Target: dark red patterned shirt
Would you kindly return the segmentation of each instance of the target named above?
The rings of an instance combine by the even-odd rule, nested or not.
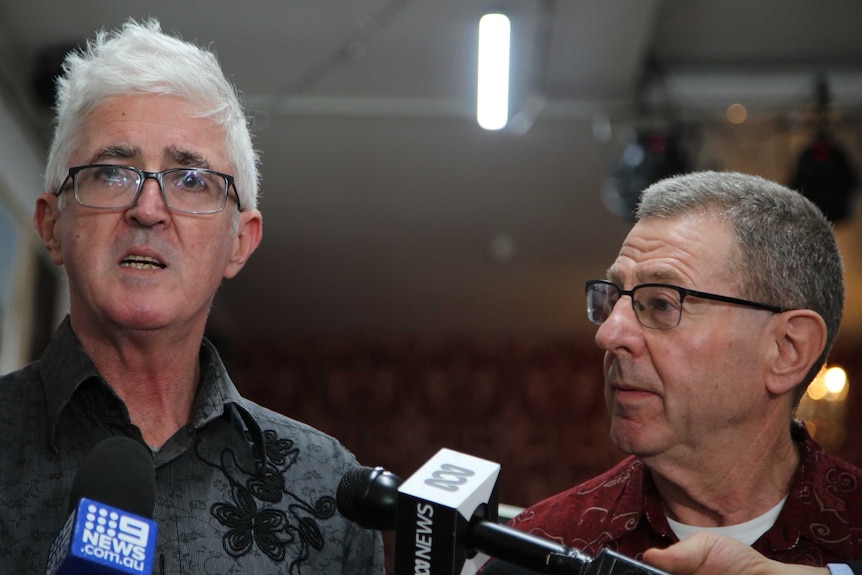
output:
[[[638,559],[649,547],[666,547],[678,540],[667,522],[659,494],[648,470],[638,458],[630,456],[602,475],[531,506],[510,522],[514,527],[594,555],[604,547]],[[774,525],[756,541],[753,547],[766,556],[782,562],[822,566],[830,562],[842,562],[859,557],[862,550],[862,470],[823,451],[800,423],[795,423],[790,430],[800,449],[801,459],[788,498]]]

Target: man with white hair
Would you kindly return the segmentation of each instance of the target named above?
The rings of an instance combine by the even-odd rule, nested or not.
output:
[[[64,267],[68,277],[70,312],[38,360],[0,381],[0,573],[43,573],[51,544],[68,515],[67,499],[79,465],[93,447],[109,437],[128,437],[152,451],[156,482],[154,518],[159,527],[154,573],[381,573],[383,568],[381,535],[360,528],[337,514],[334,496],[343,473],[358,463],[335,438],[241,398],[212,344],[202,337],[213,298],[221,282],[237,275],[262,239],[262,217],[257,208],[258,182],[257,160],[242,107],[212,52],[161,32],[158,21],[141,23],[130,21],[116,32],[99,32],[83,51],[68,54],[58,86],[56,127],[46,170],[46,191],[37,199],[34,224],[54,264]]]

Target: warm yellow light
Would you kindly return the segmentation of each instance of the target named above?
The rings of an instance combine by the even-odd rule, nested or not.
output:
[[[741,124],[745,122],[747,118],[747,110],[745,106],[738,103],[736,103],[729,106],[726,111],[726,116],[729,122],[736,124]]]
[[[825,382],[825,375],[822,369],[808,387],[807,394],[812,400],[818,401],[824,398],[828,391]]]
[[[482,128],[489,130],[499,130],[506,126],[508,119],[510,24],[508,17],[502,14],[485,14],[479,22],[477,113],[477,121]]]
[[[844,389],[847,384],[847,376],[845,371],[839,367],[832,367],[827,369],[824,378],[825,382],[825,386],[829,393],[834,394],[840,394]]]
[[[845,440],[846,432],[845,426],[846,416],[846,409],[845,402],[850,386],[846,373],[840,367],[824,365],[809,386],[805,395],[800,401],[795,415],[804,421],[810,432],[824,446],[828,445],[833,449],[841,446]]]
[[[841,368],[837,366],[829,367],[824,366],[809,386],[806,393],[810,399],[817,401],[824,399],[831,401],[842,401],[846,398],[849,387],[848,379],[845,371]]]

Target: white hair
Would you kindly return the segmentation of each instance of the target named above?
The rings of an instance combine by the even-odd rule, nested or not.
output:
[[[69,158],[82,137],[81,126],[92,110],[109,99],[120,95],[155,94],[176,96],[200,107],[200,117],[209,118],[224,131],[228,158],[235,168],[235,184],[243,209],[256,209],[259,190],[258,155],[253,146],[246,116],[233,86],[226,78],[213,52],[162,32],[158,20],[150,19],[141,23],[129,19],[119,30],[108,32],[101,29],[83,50],[70,52],[64,62],[62,75],[57,79],[56,122],[45,174],[46,191],[56,190],[66,177]]]

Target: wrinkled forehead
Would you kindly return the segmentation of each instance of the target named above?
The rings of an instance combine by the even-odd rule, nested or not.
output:
[[[643,283],[668,283],[690,288],[701,289],[732,279],[737,250],[735,236],[731,228],[718,213],[697,213],[670,217],[654,217],[641,220],[632,228],[623,243],[616,259],[608,271],[608,279],[626,288]]]
[[[158,95],[129,95],[114,97],[95,107],[81,123],[75,147],[68,162],[77,165],[89,163],[128,161],[141,168],[140,162],[151,162],[150,169],[183,166],[198,166],[231,173],[233,167],[229,161],[223,128],[204,115],[200,106],[177,97]]]

